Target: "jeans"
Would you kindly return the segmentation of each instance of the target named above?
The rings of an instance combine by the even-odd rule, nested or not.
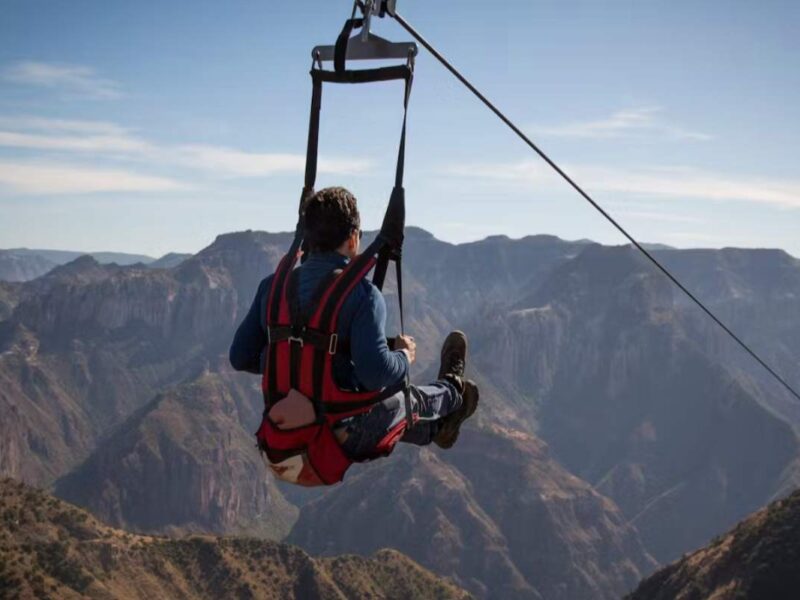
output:
[[[459,392],[450,382],[441,380],[427,386],[410,386],[410,400],[411,410],[415,423],[413,427],[405,431],[401,441],[422,446],[430,444],[438,431],[441,418],[457,410],[462,404],[462,398]],[[401,392],[375,405],[368,413],[345,420],[347,437],[342,447],[347,455],[352,459],[358,461],[374,457],[374,449],[390,430],[406,418],[406,413],[404,396]]]

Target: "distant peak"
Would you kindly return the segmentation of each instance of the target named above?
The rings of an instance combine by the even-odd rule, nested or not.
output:
[[[87,254],[79,257],[59,267],[53,271],[66,272],[78,272],[93,268],[100,267],[100,263],[92,256]]]
[[[250,251],[252,248],[273,245],[286,246],[290,243],[293,236],[293,232],[286,232],[270,233],[265,231],[253,230],[248,229],[243,231],[233,232],[218,235],[212,243],[198,252],[198,256],[207,256],[221,251],[225,252],[232,251],[236,252],[241,251]]]
[[[405,232],[406,238],[419,240],[422,239],[435,239],[434,235],[428,231],[422,228],[415,226],[407,226]]]
[[[105,277],[112,273],[114,269],[119,267],[115,265],[104,266],[91,255],[83,255],[65,264],[56,267],[41,277],[40,279],[53,281],[67,279],[71,279],[92,280]]]

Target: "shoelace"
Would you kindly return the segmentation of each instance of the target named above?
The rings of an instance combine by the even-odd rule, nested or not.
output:
[[[464,373],[465,365],[464,360],[460,358],[452,358],[448,363],[448,372],[453,373],[460,376]]]

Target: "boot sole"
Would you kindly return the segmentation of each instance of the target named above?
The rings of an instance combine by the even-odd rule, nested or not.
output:
[[[451,448],[456,442],[459,436],[461,425],[470,417],[475,413],[479,402],[479,391],[475,383],[469,380],[465,380],[465,390],[462,396],[464,404],[453,416],[453,421],[445,421],[442,427],[433,440],[440,448],[447,449]]]

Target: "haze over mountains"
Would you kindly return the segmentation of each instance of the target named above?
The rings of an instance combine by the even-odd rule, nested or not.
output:
[[[631,249],[533,236],[514,241],[501,236],[454,246],[412,227],[405,250],[408,325],[420,345],[415,380],[422,382],[436,366],[440,340],[453,327],[466,330],[471,340],[470,370],[482,386],[482,408],[453,451],[401,447],[391,459],[353,468],[344,484],[321,494],[281,489],[265,474],[251,437],[263,410],[258,378],[231,372],[225,357],[232,333],[250,303],[259,280],[270,273],[290,242],[291,235],[247,231],[219,236],[208,248],[170,268],[106,265],[85,256],[26,283],[0,283],[0,472],[38,486],[53,486],[56,494],[87,508],[108,524],[139,532],[241,534],[288,540],[311,552],[335,555],[393,547],[481,598],[618,598],[657,566],[701,546],[751,512],[792,490],[798,483],[800,407]],[[656,254],[795,385],[800,386],[800,262],[779,250],[655,250]],[[387,304],[394,309],[393,288],[389,284]]]
[[[19,248],[12,249],[0,249],[0,281],[15,282],[29,281],[45,274],[54,268],[72,261],[84,255],[88,255],[103,264],[116,264],[125,266],[138,263],[145,264],[153,268],[170,268],[175,266],[191,255],[186,254],[170,253],[158,259],[149,256],[114,252],[84,252]]]

